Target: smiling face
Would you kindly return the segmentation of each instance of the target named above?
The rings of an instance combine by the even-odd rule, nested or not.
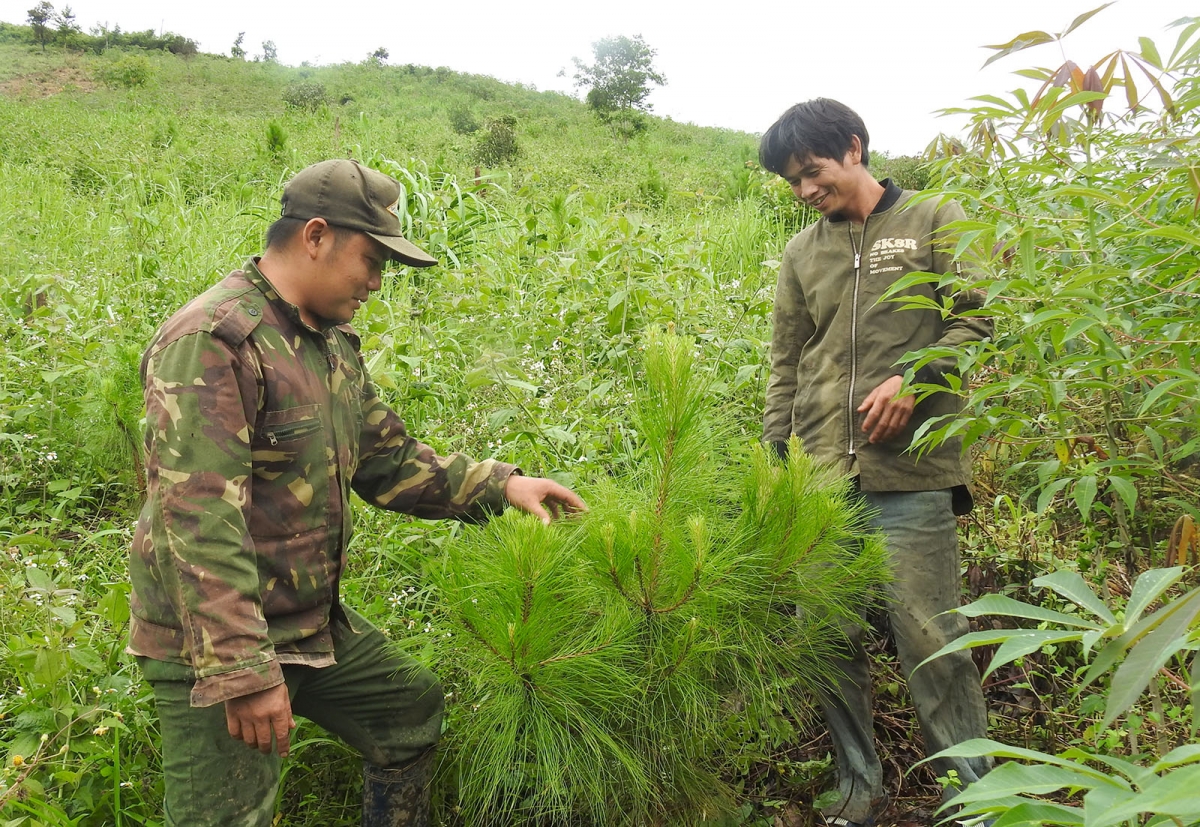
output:
[[[811,155],[801,160],[793,156],[783,170],[782,177],[788,182],[797,198],[827,216],[842,212],[856,200],[861,182],[858,173],[858,163],[851,160],[851,151],[841,161]]]
[[[362,233],[342,228],[327,228],[318,250],[312,277],[296,303],[306,321],[312,322],[309,317],[329,323],[342,324],[350,322],[354,314],[368,299],[371,293],[380,289],[383,268],[387,259],[386,250],[381,243]]]

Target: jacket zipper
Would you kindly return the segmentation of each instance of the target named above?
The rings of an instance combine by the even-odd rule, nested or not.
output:
[[[848,222],[848,232],[854,257],[854,283],[852,297],[852,312],[850,338],[850,352],[851,358],[849,387],[847,397],[847,442],[848,456],[852,462],[856,454],[854,439],[854,430],[855,412],[853,404],[857,374],[857,326],[862,250],[865,245],[865,236],[869,218],[869,214],[864,221],[859,243],[855,243],[852,223]]]

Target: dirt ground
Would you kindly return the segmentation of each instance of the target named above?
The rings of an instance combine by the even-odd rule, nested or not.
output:
[[[91,92],[97,87],[96,81],[80,67],[70,66],[59,66],[0,81],[0,94],[13,97],[44,98],[67,91],[76,91]]]

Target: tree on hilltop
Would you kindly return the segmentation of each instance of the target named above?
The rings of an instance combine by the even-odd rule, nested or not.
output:
[[[46,0],[42,0],[36,6],[27,12],[29,23],[33,30],[34,35],[44,53],[49,34],[49,28],[48,24],[55,15],[55,10],[52,4]]]
[[[239,33],[230,50],[230,56],[235,59],[245,59],[246,53],[243,43],[244,42],[245,32],[239,32]]]
[[[577,70],[574,79],[576,87],[589,87],[586,99],[588,105],[603,122],[613,124],[624,131],[635,132],[644,129],[646,124],[644,116],[653,107],[645,101],[651,91],[651,84],[665,85],[667,79],[652,66],[657,51],[649,46],[639,34],[633,37],[619,36],[604,38],[592,44],[595,63],[589,65],[577,58],[572,58]]]
[[[76,16],[71,7],[68,5],[55,15],[54,19],[58,32],[60,36],[66,36],[82,32],[81,26],[78,24]]]

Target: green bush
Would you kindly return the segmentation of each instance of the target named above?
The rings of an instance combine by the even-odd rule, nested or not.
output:
[[[448,115],[451,127],[456,134],[467,135],[473,134],[480,129],[480,125],[469,106],[465,104],[461,104],[450,109]]]
[[[110,86],[129,88],[145,86],[154,74],[154,66],[145,55],[136,53],[127,53],[102,66],[97,72],[97,76],[100,81]]]
[[[324,84],[313,81],[305,81],[289,85],[283,94],[283,100],[286,106],[290,108],[313,112],[327,106],[329,98]]]
[[[517,119],[511,115],[504,115],[499,117],[488,119],[476,139],[474,153],[476,160],[485,166],[494,167],[510,163],[517,158],[520,153],[516,135]]]

